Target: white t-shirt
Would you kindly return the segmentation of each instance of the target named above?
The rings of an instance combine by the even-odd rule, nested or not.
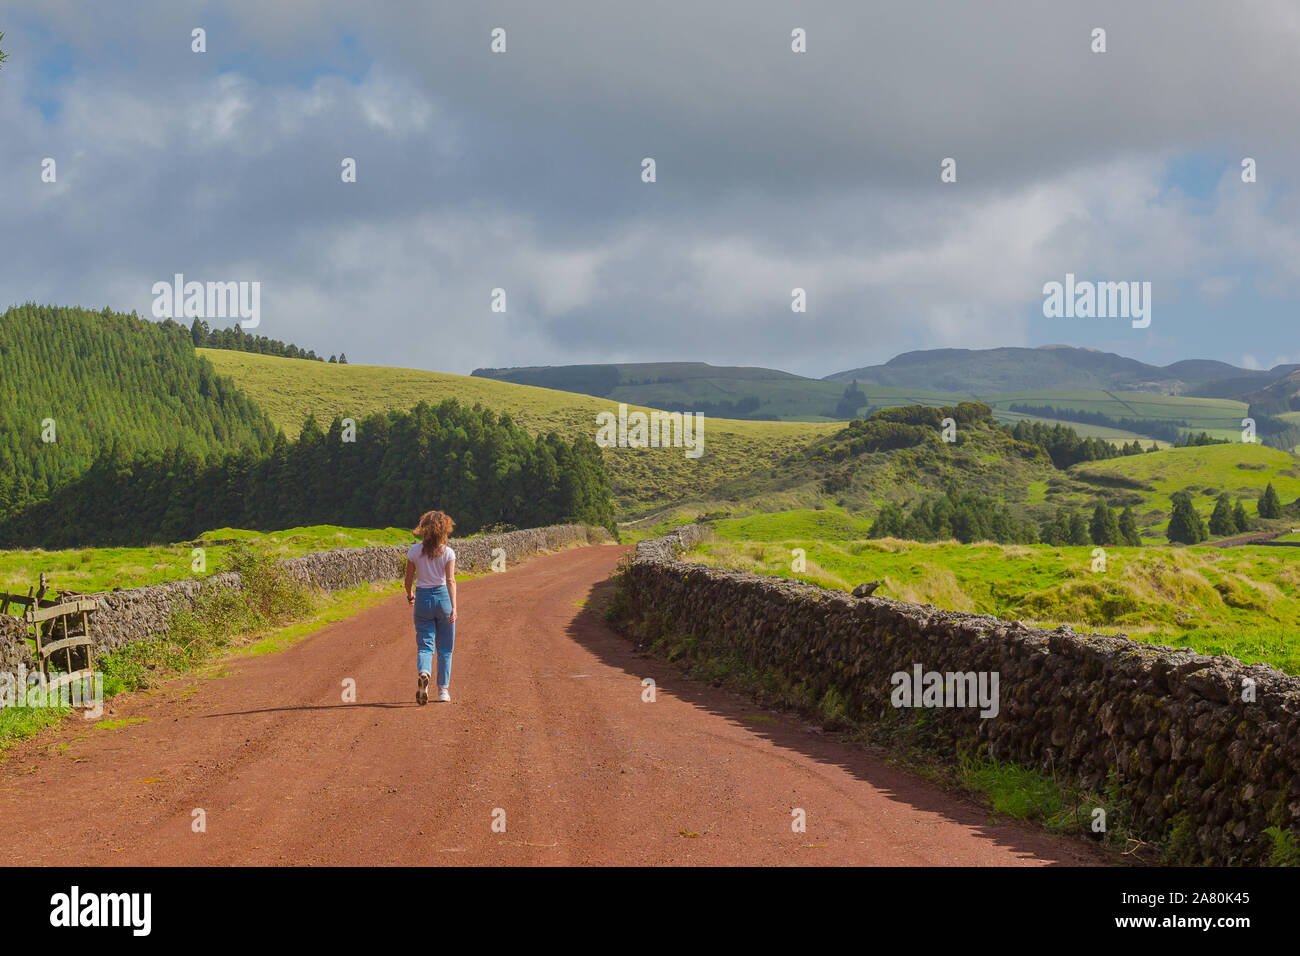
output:
[[[443,550],[431,557],[424,555],[424,541],[416,541],[408,550],[407,558],[417,568],[416,587],[436,587],[446,584],[445,566],[455,559],[455,552],[450,546],[444,545]]]

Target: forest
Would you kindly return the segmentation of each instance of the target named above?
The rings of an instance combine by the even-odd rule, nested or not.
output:
[[[26,304],[0,314],[0,547],[77,547],[180,542],[219,526],[271,531],[311,524],[340,524],[361,527],[407,526],[429,507],[450,511],[461,535],[498,524],[530,526],[573,520],[614,528],[612,498],[600,451],[588,437],[568,442],[553,434],[534,438],[507,416],[452,401],[321,425],[309,418],[295,440],[278,431],[257,405],[194,350],[200,332],[209,345],[211,330],[112,312]],[[241,343],[258,341],[227,329]]]
[[[456,520],[458,536],[502,523],[525,527],[580,521],[615,529],[609,480],[595,442],[581,435],[572,444],[553,434],[532,438],[506,416],[449,400],[435,406],[423,403],[412,410],[375,414],[358,421],[337,417],[326,430],[309,418],[295,441],[280,433],[266,453],[246,448],[208,460],[179,448],[127,457],[117,446],[95,461],[84,475],[0,523],[0,547],[70,547],[182,542],[213,528],[228,527],[266,531],[317,524],[338,524],[356,527],[413,526],[420,513],[433,507],[446,511]]]
[[[242,448],[269,451],[277,430],[259,407],[194,351],[189,330],[173,322],[158,323],[119,313],[28,304],[0,313],[0,519],[45,497],[54,489],[82,474],[115,444],[124,457],[176,449],[201,458]]]

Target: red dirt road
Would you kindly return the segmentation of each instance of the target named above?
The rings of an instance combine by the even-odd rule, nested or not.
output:
[[[625,548],[610,545],[556,553],[462,584],[450,704],[414,704],[414,642],[409,610],[402,595],[329,626],[279,654],[234,659],[223,678],[173,680],[156,692],[114,699],[112,720],[145,719],[116,729],[94,729],[76,718],[12,749],[0,768],[0,864],[172,865],[177,864],[739,864],[1028,865],[1097,863],[1089,847],[1024,826],[994,822],[976,805],[803,726],[797,719],[763,712],[733,694],[681,678],[670,666],[642,658],[582,605],[605,582]],[[657,702],[642,702],[642,677],[658,682]],[[792,807],[806,810],[807,832],[792,832]],[[356,680],[357,704],[341,702],[344,678]],[[193,810],[206,813],[206,832],[192,832]],[[492,831],[496,810],[504,811],[505,832]]]

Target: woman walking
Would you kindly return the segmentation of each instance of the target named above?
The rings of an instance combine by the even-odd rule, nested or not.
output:
[[[436,649],[438,701],[450,702],[449,683],[455,631],[456,612],[455,553],[446,543],[454,525],[453,519],[441,511],[433,510],[423,514],[413,533],[419,538],[408,550],[405,577],[405,587],[408,603],[413,606],[416,635],[418,678],[416,699],[419,706],[428,703],[432,659]]]

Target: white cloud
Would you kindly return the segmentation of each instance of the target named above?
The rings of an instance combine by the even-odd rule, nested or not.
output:
[[[1251,14],[1193,2],[1178,19],[1138,5],[1101,3],[1088,17],[1040,4],[867,6],[817,1],[800,10],[810,53],[788,53],[789,6],[723,0],[675,18],[671,0],[652,8],[509,2],[488,15],[460,4],[422,4],[360,22],[343,2],[235,2],[210,27],[207,59],[188,53],[188,14],[150,1],[121,12],[72,1],[15,7],[77,53],[67,77],[39,80],[46,34],[17,25],[6,42],[12,58],[0,76],[0,108],[10,118],[0,150],[5,296],[148,310],[148,284],[177,270],[264,281],[264,333],[353,359],[445,368],[639,358],[750,362],[818,374],[885,359],[902,348],[1010,345],[1067,340],[1153,359],[1219,355],[1223,324],[1193,314],[1258,293],[1285,301],[1300,297],[1300,197],[1281,172],[1300,144],[1292,62],[1300,24],[1292,5],[1260,1]],[[1152,281],[1157,300],[1151,333],[1041,319],[1041,285],[1070,271],[1083,278]],[[1258,156],[1261,182],[1241,185],[1233,157],[1206,201],[1166,188],[1169,160],[1217,148]],[[1094,15],[1109,22],[1113,52],[1099,58],[1082,52]],[[499,19],[510,27],[510,53],[487,53],[487,28]],[[1277,330],[1234,315],[1233,334],[1275,339]],[[40,156],[59,158],[59,185],[38,182]],[[638,182],[639,159],[660,158],[660,182]],[[958,157],[959,183],[939,184],[938,160]],[[358,184],[339,183],[341,157],[358,159]],[[790,312],[790,288],[808,290],[809,314]],[[509,292],[506,316],[488,311],[491,288]],[[61,104],[48,122],[32,100]]]

